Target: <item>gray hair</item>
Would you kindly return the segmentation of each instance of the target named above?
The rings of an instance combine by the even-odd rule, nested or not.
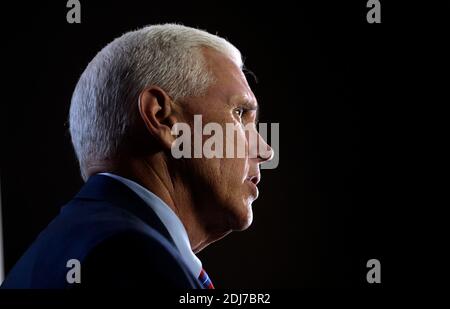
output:
[[[204,31],[176,24],[151,25],[150,26],[124,34],[107,45],[94,57],[82,74],[75,88],[71,102],[69,120],[72,143],[79,162],[82,178],[86,180],[86,168],[89,161],[116,157],[128,131],[132,128],[138,114],[138,98],[141,91],[147,86],[154,85],[161,87],[175,101],[188,97],[202,95],[215,80],[213,74],[208,68],[200,47],[211,48],[227,56],[241,68],[243,64],[239,50],[226,40],[222,38]]]

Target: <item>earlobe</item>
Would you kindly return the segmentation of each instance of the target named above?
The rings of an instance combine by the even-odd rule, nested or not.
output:
[[[164,149],[169,150],[175,138],[171,135],[172,119],[172,104],[173,102],[164,90],[156,86],[151,86],[144,89],[139,95],[138,104],[140,117],[144,123],[150,136]]]

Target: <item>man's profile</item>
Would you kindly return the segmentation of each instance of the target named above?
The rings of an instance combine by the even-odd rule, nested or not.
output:
[[[272,158],[273,152],[254,128],[249,132],[244,129],[257,122],[257,101],[242,71],[243,65],[239,50],[226,40],[201,30],[174,24],[150,26],[127,33],[111,42],[96,55],[82,74],[73,92],[69,118],[71,138],[85,184],[77,194],[39,236],[6,277],[3,288],[137,287],[212,288],[212,283],[195,254],[210,244],[232,232],[246,229],[252,222],[252,203],[258,196],[257,184],[260,180],[260,164]],[[176,138],[173,133],[173,127],[182,123],[194,127],[194,118],[202,115],[203,124],[214,123],[223,128],[232,123],[236,129],[233,140],[236,145],[244,145],[245,156],[174,158],[171,151]],[[67,261],[80,261],[81,282],[67,282]],[[249,135],[257,136],[257,146],[249,142]],[[269,154],[260,155],[261,144]]]

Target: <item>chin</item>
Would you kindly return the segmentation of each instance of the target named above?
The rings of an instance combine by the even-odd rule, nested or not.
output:
[[[252,219],[250,219],[245,222],[241,222],[241,224],[235,229],[233,230],[238,231],[243,231],[250,227],[250,226],[252,223]]]
[[[237,213],[235,213],[233,222],[232,226],[232,230],[237,231],[241,231],[245,230],[252,224],[253,218],[253,214],[251,206],[251,204],[247,205],[245,205],[240,208],[242,210]]]

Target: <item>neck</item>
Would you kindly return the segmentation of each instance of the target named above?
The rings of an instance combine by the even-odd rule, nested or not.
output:
[[[195,207],[194,199],[188,183],[177,173],[171,171],[163,153],[158,153],[149,157],[143,158],[126,158],[120,162],[116,161],[107,161],[97,162],[89,165],[88,174],[91,175],[102,172],[110,172],[134,181],[138,183],[156,195],[166,203],[175,213],[183,224],[187,232],[193,252],[197,253],[211,243],[225,235],[212,235],[202,223],[201,216],[198,212],[198,207]],[[121,163],[126,161],[126,164]]]

